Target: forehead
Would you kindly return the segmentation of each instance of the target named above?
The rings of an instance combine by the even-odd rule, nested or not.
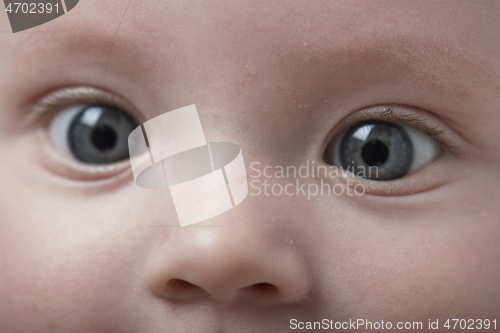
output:
[[[269,53],[278,49],[284,52],[297,52],[301,50],[314,50],[318,52],[340,51],[350,49],[370,50],[376,45],[389,48],[391,44],[399,47],[408,44],[436,43],[445,48],[485,50],[495,47],[498,52],[500,24],[500,3],[493,1],[450,2],[446,1],[400,1],[396,0],[376,1],[363,0],[343,1],[237,1],[219,0],[207,2],[201,1],[83,0],[76,10],[57,20],[26,32],[19,39],[33,46],[40,44],[63,44],[67,47],[81,48],[92,47],[94,51],[109,51],[109,46],[120,47],[124,46],[137,51],[147,45],[150,54],[160,53],[164,55],[189,57],[201,50],[227,55],[224,51],[240,49],[250,56],[263,53],[255,46],[266,47]],[[6,13],[2,12],[0,24],[4,31],[8,27]]]
[[[397,0],[377,1],[364,0],[342,1],[201,1],[85,0],[69,13],[49,23],[15,35],[7,34],[0,35],[0,51],[13,62],[28,58],[35,62],[54,63],[54,59],[65,58],[83,65],[93,65],[97,70],[110,72],[117,68],[131,77],[144,77],[144,82],[173,82],[177,76],[188,82],[196,81],[213,84],[213,77],[233,84],[242,73],[248,77],[265,68],[266,80],[283,81],[290,78],[308,77],[297,71],[306,72],[317,81],[346,85],[357,76],[367,80],[370,72],[376,81],[389,72],[421,78],[443,80],[443,86],[464,80],[464,91],[455,89],[460,97],[473,84],[484,86],[494,80],[497,88],[500,68],[500,1],[401,1]],[[0,17],[2,30],[9,30],[6,15],[3,11]],[[44,66],[37,66],[37,76]],[[332,89],[331,85],[324,85],[325,89]]]

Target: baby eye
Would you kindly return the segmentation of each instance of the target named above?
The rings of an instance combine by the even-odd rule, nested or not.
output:
[[[56,114],[50,122],[48,128],[49,135],[54,144],[65,153],[70,155],[82,162],[92,164],[104,164],[113,163],[129,158],[128,143],[128,137],[133,129],[139,126],[133,118],[123,111],[117,108],[101,105],[87,105],[67,108]]]
[[[401,126],[392,122],[374,121],[359,124],[352,127],[345,132],[340,139],[330,142],[325,153],[325,161],[348,170],[356,175],[373,180],[391,180],[400,178],[410,173],[414,172],[427,165],[436,159],[441,151],[437,143],[428,135],[420,131],[407,126]]]

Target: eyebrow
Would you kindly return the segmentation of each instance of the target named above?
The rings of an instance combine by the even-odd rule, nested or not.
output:
[[[284,64],[285,68],[275,79],[290,80],[286,72],[290,72],[294,77],[307,78],[308,84],[313,86],[318,92],[332,90],[332,84],[338,87],[348,83],[355,84],[378,75],[383,83],[386,78],[382,75],[389,76],[391,81],[398,77],[400,82],[414,81],[439,95],[464,99],[478,91],[493,91],[500,94],[500,75],[481,53],[479,48],[458,46],[452,41],[427,35],[415,36],[401,34],[394,36],[380,36],[360,41],[355,41],[328,49],[328,45],[321,50],[305,54],[294,51]],[[187,66],[179,61],[179,54],[175,53],[175,38],[170,38],[168,42],[170,46],[168,52],[155,45],[144,47],[139,35],[132,37],[124,33],[93,27],[89,29],[69,29],[65,32],[50,36],[49,41],[55,47],[69,50],[77,54],[90,52],[95,59],[102,59],[102,66],[107,66],[109,61],[118,61],[121,65],[128,64],[128,70],[135,67],[144,78],[154,72],[157,76],[160,71],[172,81]],[[46,38],[38,38],[33,42],[38,50],[50,48]],[[442,115],[448,123],[456,123],[453,113],[460,111],[456,109],[447,112],[448,116]],[[150,51],[151,47],[163,53],[157,55]],[[458,103],[458,99],[453,100]]]
[[[86,22],[82,22],[75,27],[71,26],[67,30],[39,35],[33,35],[27,34],[23,36],[23,49],[30,49],[31,52],[41,56],[50,57],[55,52],[68,52],[75,55],[85,54],[94,60],[102,61],[103,71],[109,66],[109,63],[117,60],[137,67],[153,69],[160,65],[157,59],[153,59],[151,51],[143,45],[141,38],[132,37],[125,33],[119,29],[104,29]],[[172,53],[162,52],[161,59],[163,61],[171,62],[173,57]]]
[[[309,79],[304,83],[308,85],[313,84],[317,94],[324,94],[336,99],[352,92],[361,93],[371,86],[394,85],[394,90],[406,92],[402,94],[383,93],[375,104],[363,105],[351,101],[351,111],[363,107],[386,104],[409,105],[427,111],[431,111],[467,140],[473,140],[473,134],[468,131],[475,105],[472,101],[485,99],[500,95],[500,75],[495,69],[492,54],[472,45],[466,48],[457,45],[456,41],[428,36],[411,37],[401,34],[397,36],[384,36],[365,41],[346,42],[342,47],[331,48],[327,45],[307,58],[303,55],[297,62],[289,64],[287,69],[291,67],[302,67],[308,72],[303,76]]]
[[[307,59],[305,66],[307,70],[319,71],[329,74],[330,78],[335,78],[339,70],[357,68],[364,64],[375,64],[397,71],[404,71],[413,70],[420,73],[425,71],[438,73],[446,79],[460,81],[468,88],[476,88],[493,87],[500,90],[500,75],[491,64],[479,56],[473,47],[466,49],[442,38],[441,41],[434,37],[424,36],[419,37],[400,35],[381,38],[376,37],[368,42],[357,42],[332,51],[327,48]],[[151,57],[150,52],[134,39],[116,30],[111,31],[95,28],[91,28],[90,32],[71,31],[58,34],[62,37],[52,35],[49,41],[75,51],[84,51],[91,48],[94,53],[106,58],[108,63],[115,57],[121,58],[131,63],[138,64],[155,63],[154,59],[147,60]],[[47,48],[47,40],[37,37],[33,44],[41,43],[38,47]],[[162,55],[164,59],[174,62],[175,54],[170,52]],[[303,58],[297,61],[290,60],[295,65],[304,65]],[[171,38],[168,43],[175,44],[175,39]]]
[[[292,66],[303,66],[310,72],[316,74],[321,73],[324,80],[334,80],[340,76],[349,79],[356,70],[363,70],[361,77],[381,70],[394,74],[410,77],[415,80],[428,83],[433,79],[437,86],[453,88],[459,96],[468,95],[469,91],[485,89],[500,91],[500,74],[495,69],[480,53],[479,47],[463,48],[444,38],[439,39],[429,36],[414,37],[403,35],[384,37],[376,37],[371,40],[348,44],[339,49],[329,50],[327,46],[306,60],[302,60]]]
[[[423,39],[418,43],[410,45],[402,43],[399,44],[397,49],[392,51],[398,56],[404,58],[408,58],[424,68],[437,71],[439,74],[444,75],[449,78],[465,79],[466,83],[471,87],[479,87],[495,84],[498,89],[500,81],[500,75],[484,58],[480,57],[475,48],[466,49],[462,47],[453,46],[445,41],[438,41],[429,38]]]

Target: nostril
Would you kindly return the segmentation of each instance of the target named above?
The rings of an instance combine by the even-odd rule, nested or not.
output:
[[[248,288],[252,290],[259,295],[264,298],[269,299],[274,298],[278,295],[279,291],[277,287],[275,285],[267,283],[258,283],[248,287]]]
[[[189,302],[207,296],[207,292],[201,287],[182,279],[169,279],[161,290],[161,295],[169,299],[174,301],[185,302]]]
[[[245,299],[252,302],[263,304],[267,304],[272,303],[280,297],[279,289],[275,285],[268,283],[259,283],[248,286],[241,289],[242,294],[238,295],[237,289],[226,288],[222,290],[212,289],[212,293],[200,286],[181,279],[169,279],[166,284],[163,295],[172,300],[184,302],[191,301],[203,297],[210,296],[219,301],[226,303],[230,303],[236,301],[241,297],[241,300]]]
[[[178,279],[172,279],[168,281],[167,284],[170,288],[175,290],[178,291],[186,291],[200,288],[195,285],[184,280]]]
[[[164,295],[173,300],[189,302],[191,300],[198,299],[204,295],[206,295],[206,291],[202,288],[196,285],[181,279],[170,279],[167,283],[167,288],[163,291],[165,291]]]

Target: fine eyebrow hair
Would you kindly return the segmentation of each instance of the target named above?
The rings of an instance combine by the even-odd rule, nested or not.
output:
[[[23,45],[24,50],[30,50],[31,53],[36,53],[38,58],[48,62],[53,62],[53,54],[58,52],[70,56],[79,56],[83,54],[94,60],[98,60],[102,65],[104,71],[110,63],[117,60],[130,65],[129,69],[132,67],[144,69],[153,69],[159,66],[158,59],[154,59],[154,51],[162,51],[160,55],[162,62],[173,63],[175,54],[169,52],[165,52],[156,45],[145,47],[144,40],[140,34],[137,36],[130,36],[121,29],[104,29],[96,25],[79,23],[81,24],[69,27],[67,30],[61,30],[57,32],[35,35],[25,34],[19,40]],[[168,44],[175,44],[175,40],[171,39]],[[161,67],[165,67],[163,63]]]
[[[344,72],[364,66],[375,69],[384,67],[392,71],[415,71],[417,79],[427,79],[426,74],[439,75],[442,80],[457,80],[462,83],[463,89],[493,87],[500,90],[500,73],[496,72],[494,67],[478,55],[474,46],[464,47],[444,38],[440,40],[434,37],[423,35],[419,37],[396,34],[395,36],[379,37],[345,45],[339,49],[331,50],[327,48],[307,58],[289,59],[287,67],[292,71],[302,70],[320,72],[332,79],[337,77],[339,72]],[[154,51],[162,50],[156,46],[144,47],[142,40],[137,40],[117,30],[108,30],[90,25],[82,29],[73,29],[53,35],[49,35],[48,39],[37,37],[28,42],[37,48],[44,49],[49,45],[75,51],[90,51],[94,54],[106,58],[107,63],[115,58],[120,58],[133,64],[150,67],[155,67]],[[173,64],[179,60],[175,52],[162,52],[162,59]],[[175,45],[175,38],[169,38],[168,44]]]
[[[337,77],[341,75],[348,75],[352,69],[375,71],[383,69],[391,73],[410,74],[413,79],[420,81],[427,81],[431,78],[466,94],[469,89],[481,89],[485,88],[500,92],[500,75],[488,61],[480,55],[479,47],[471,45],[467,48],[443,38],[439,40],[433,37],[426,36],[414,37],[400,35],[395,37],[375,38],[365,44],[361,42],[356,45],[348,45],[341,49],[331,52],[327,49],[316,56],[307,60],[307,68],[312,71],[320,70],[326,77]]]
[[[306,54],[294,50],[282,65],[284,70],[274,77],[278,80],[290,80],[290,74],[299,80],[308,78],[309,86],[314,86],[317,91],[331,89],[331,84],[339,85],[345,82],[352,84],[367,77],[375,77],[390,76],[407,81],[411,80],[426,86],[444,96],[465,98],[478,91],[494,90],[496,94],[500,92],[500,75],[495,69],[481,54],[481,50],[473,45],[461,46],[455,41],[423,35],[417,37],[398,33],[393,36],[380,36],[344,44],[331,49],[326,46],[317,51]],[[157,45],[145,44],[140,35],[130,36],[125,33],[102,29],[97,26],[90,25],[82,29],[72,29],[53,35],[48,39],[38,37],[28,43],[50,60],[54,52],[67,50],[74,54],[88,54],[95,59],[102,59],[103,66],[107,66],[110,62],[118,61],[122,64],[129,64],[127,70],[131,68],[140,69],[141,75],[168,70],[169,81],[189,68],[175,51],[176,42],[174,37],[168,38],[169,47],[168,51]],[[452,123],[454,118],[446,117]]]

